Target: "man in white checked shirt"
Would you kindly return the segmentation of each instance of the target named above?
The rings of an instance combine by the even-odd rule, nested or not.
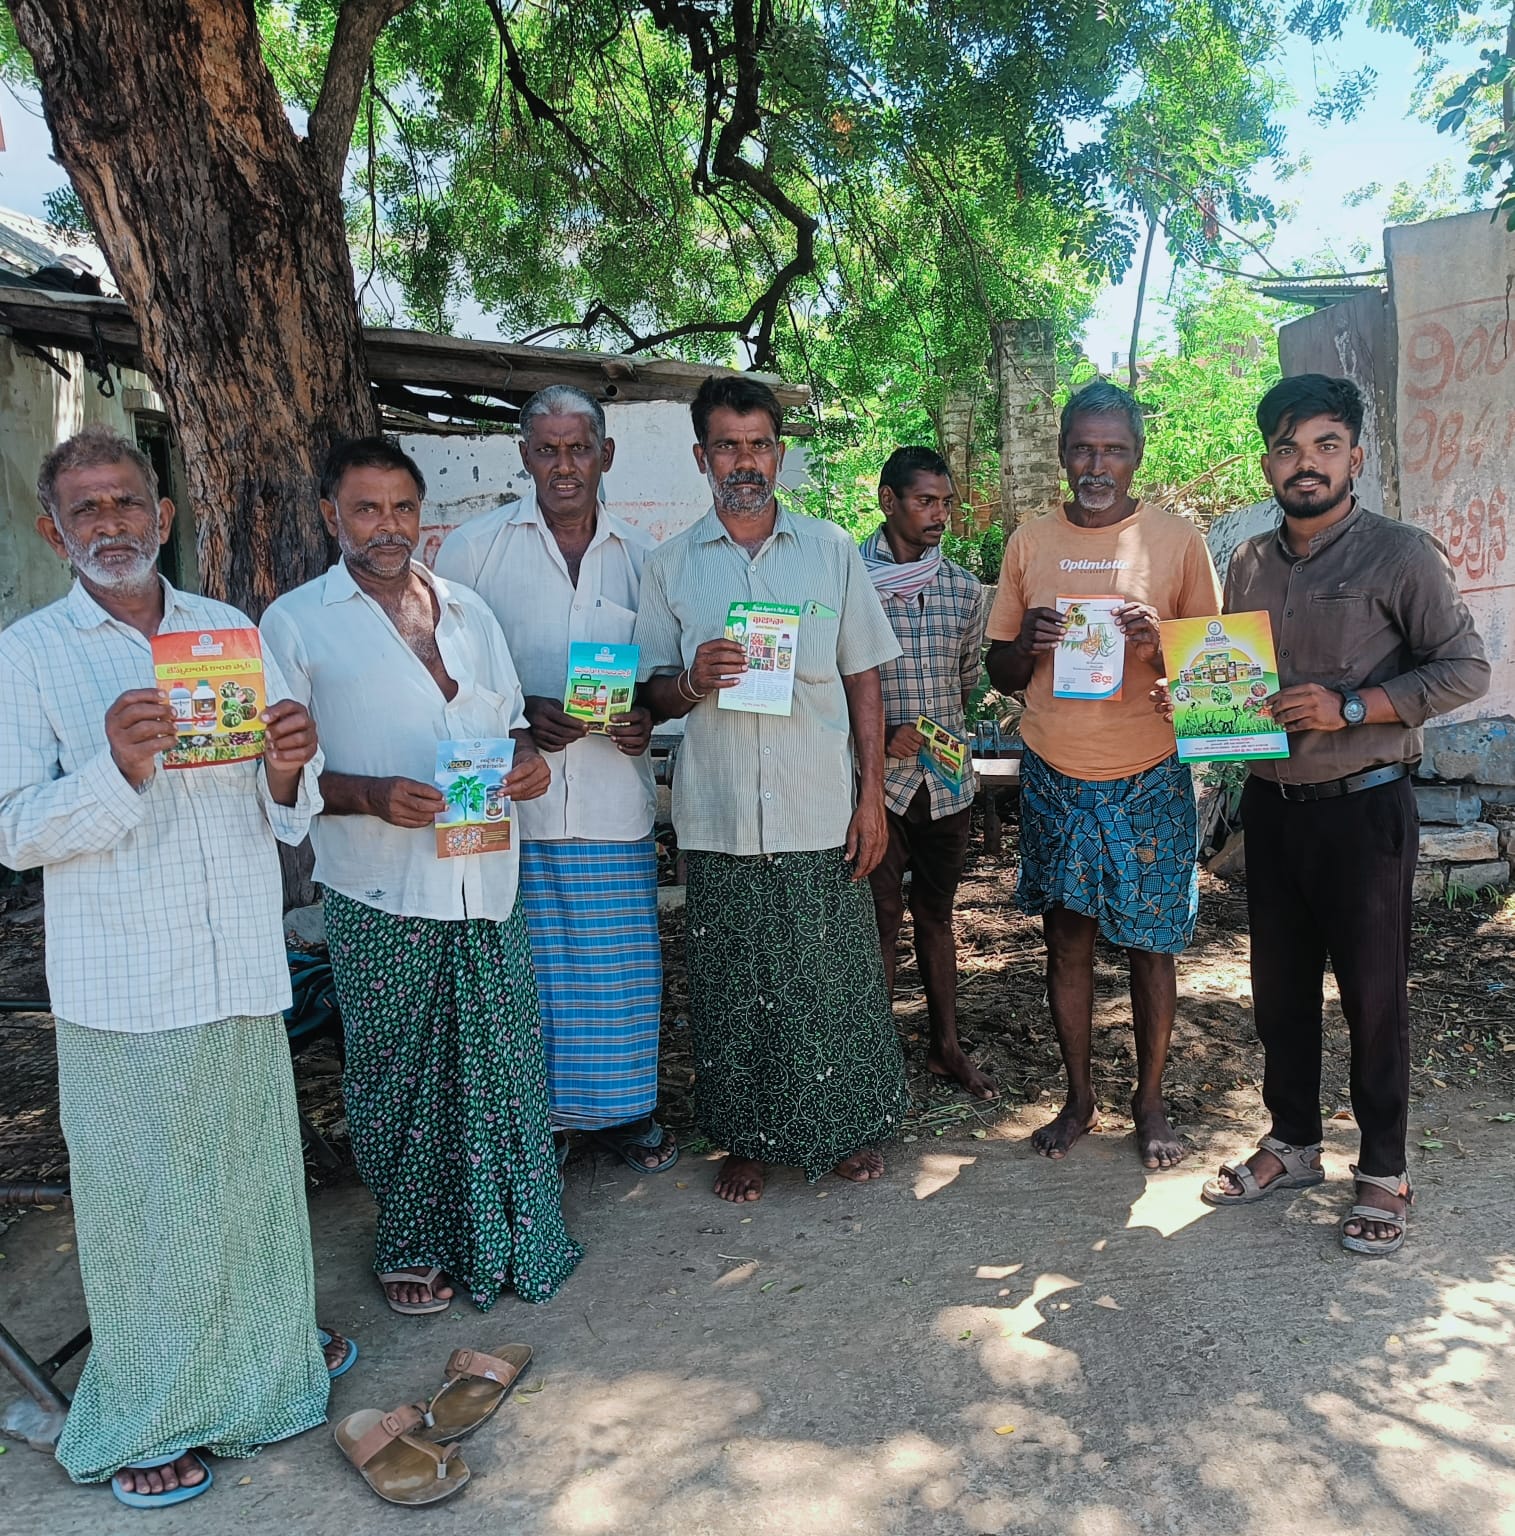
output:
[[[208,1490],[212,1478],[199,1452],[239,1457],[323,1421],[330,1375],[353,1355],[346,1340],[318,1341],[300,1143],[283,1010],[290,1005],[276,842],[299,843],[318,804],[316,732],[305,708],[289,700],[277,667],[266,663],[266,749],[259,759],[167,772],[157,758],[175,742],[174,716],[156,682],[149,642],[154,633],[252,627],[235,608],[170,588],[155,565],[174,518],[144,455],[107,429],[90,427],[52,452],[41,467],[39,532],[77,576],[69,595],[0,633],[0,861],[44,870],[47,962],[79,1256],[94,1341],[56,1455],[75,1482],[111,1481],[121,1501],[144,1507],[179,1502]]]

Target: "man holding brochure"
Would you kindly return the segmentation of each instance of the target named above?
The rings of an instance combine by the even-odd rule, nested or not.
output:
[[[653,551],[646,564],[635,633],[648,702],[657,716],[688,718],[674,789],[674,819],[689,868],[686,929],[696,1067],[696,1115],[702,1132],[728,1152],[715,1191],[732,1202],[758,1200],[770,1164],[798,1166],[812,1182],[830,1169],[853,1181],[879,1177],[884,1165],[875,1145],[896,1132],[907,1104],[902,1058],[887,998],[867,877],[883,857],[888,837],[883,785],[884,719],[877,668],[900,653],[856,549],[837,526],[779,510],[774,493],[783,456],[780,403],[765,384],[743,376],[707,379],[692,402],[696,460],[710,483],[715,506],[692,528]]]
[[[389,1307],[408,1316],[446,1311],[457,1281],[484,1310],[509,1286],[525,1301],[547,1301],[575,1267],[581,1252],[564,1231],[551,1135],[538,1001],[525,920],[517,896],[518,846],[509,825],[513,804],[545,793],[550,773],[530,736],[516,672],[498,623],[477,594],[434,576],[414,558],[425,481],[413,461],[389,440],[375,436],[338,445],[323,468],[321,512],[342,556],[328,572],[275,601],[262,618],[263,641],[317,721],[327,753],[320,786],[325,805],[311,832],[347,1049],[344,1094],[355,1161],[378,1206],[375,1267]]]
[[[1098,1121],[1090,1067],[1095,935],[1127,951],[1138,1076],[1131,1106],[1140,1156],[1147,1168],[1172,1168],[1184,1154],[1165,1112],[1162,1081],[1176,1007],[1176,957],[1189,943],[1197,913],[1197,826],[1191,772],[1178,761],[1172,727],[1154,716],[1147,697],[1162,668],[1158,621],[1218,613],[1220,590],[1203,537],[1195,526],[1129,494],[1146,439],[1141,410],[1130,394],[1099,380],[1075,393],[1063,410],[1058,451],[1073,497],[1059,509],[1020,526],[1008,540],[989,626],[989,677],[1002,692],[1025,691],[1018,906],[1044,922],[1049,1002],[1068,1078],[1067,1100],[1058,1115],[1031,1138],[1037,1151],[1058,1160]]]
[[[553,774],[546,794],[520,807],[521,887],[540,992],[551,1105],[560,1158],[567,1155],[567,1129],[582,1129],[638,1171],[663,1172],[678,1160],[676,1139],[655,1121],[662,979],[649,712],[633,702],[637,654],[631,643],[649,537],[609,513],[599,498],[602,479],[615,457],[602,409],[590,396],[571,386],[552,386],[528,399],[520,414],[521,456],[534,484],[522,500],[468,521],[448,535],[435,561],[436,574],[476,589],[498,618],[523,683],[527,720]]]
[[[173,1505],[207,1492],[213,1478],[200,1452],[239,1458],[323,1422],[330,1376],[352,1362],[354,1346],[318,1329],[297,1111],[283,1011],[292,1001],[282,933],[279,843],[299,844],[319,803],[316,730],[239,610],[168,586],[156,566],[175,514],[141,451],[98,424],[53,449],[40,468],[38,533],[75,571],[70,593],[0,633],[0,860],[13,869],[44,869],[47,966],[79,1260],[93,1340],[56,1452],[74,1482],[111,1482],[116,1497],[135,1508]],[[176,715],[155,667],[154,643],[167,639],[193,649],[207,685],[231,651],[269,703],[235,725],[254,750],[189,768],[166,764],[194,723]]]
[[[975,785],[964,712],[979,678],[987,602],[979,579],[941,555],[940,544],[957,499],[947,463],[931,448],[897,448],[883,466],[877,497],[886,521],[862,543],[863,561],[903,653],[879,669],[885,715],[885,791],[889,830],[888,851],[871,876],[887,990],[893,999],[897,945],[905,908],[903,889],[907,869],[915,950],[927,1001],[930,1035],[927,1063],[932,1074],[954,1080],[978,1098],[996,1097],[993,1082],[965,1056],[956,1033],[957,960],[952,911],[968,848]]]
[[[1488,687],[1490,666],[1445,554],[1428,533],[1365,509],[1352,490],[1362,466],[1363,401],[1350,380],[1303,374],[1278,383],[1257,406],[1263,471],[1285,516],[1281,528],[1240,544],[1227,571],[1226,610],[1271,616],[1280,687],[1270,700],[1271,718],[1288,733],[1288,757],[1254,761],[1243,797],[1254,1014],[1265,1055],[1263,1098],[1273,1121],[1257,1152],[1208,1181],[1202,1196],[1213,1205],[1246,1204],[1274,1191],[1321,1183],[1322,983],[1327,959],[1335,972],[1351,1040],[1351,1099],[1361,1138],[1354,1205],[1340,1227],[1343,1248],[1365,1256],[1392,1253],[1403,1244],[1411,1196],[1406,1150],[1410,1052],[1407,986],[1412,885],[1418,850],[1417,811],[1408,775],[1421,754],[1423,722],[1480,697]]]

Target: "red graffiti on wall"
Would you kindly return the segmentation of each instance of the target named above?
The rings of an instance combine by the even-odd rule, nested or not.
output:
[[[1506,559],[1508,547],[1506,518],[1508,499],[1505,489],[1498,486],[1486,497],[1474,495],[1462,504],[1447,506],[1421,506],[1413,514],[1413,521],[1430,532],[1442,543],[1454,568],[1470,582],[1481,582],[1496,572]]]

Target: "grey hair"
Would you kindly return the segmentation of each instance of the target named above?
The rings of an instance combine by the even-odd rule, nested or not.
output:
[[[1077,415],[1119,415],[1125,418],[1133,435],[1138,456],[1144,451],[1146,432],[1142,407],[1130,393],[1103,378],[1093,380],[1071,396],[1063,408],[1060,421],[1059,447],[1065,446],[1072,422]]]
[[[574,415],[587,417],[594,427],[597,445],[602,448],[607,438],[607,425],[603,408],[592,396],[577,387],[565,384],[547,386],[530,397],[521,408],[518,425],[523,440],[529,438],[534,424],[539,418],[555,415]]]
[[[43,511],[57,521],[59,514],[57,483],[60,476],[70,471],[129,462],[141,472],[146,483],[151,503],[156,506],[160,498],[157,477],[150,459],[133,443],[108,426],[96,423],[88,425],[53,449],[44,459],[39,472],[36,489]]]

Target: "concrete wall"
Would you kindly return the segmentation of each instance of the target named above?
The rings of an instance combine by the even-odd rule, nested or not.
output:
[[[710,508],[710,492],[692,456],[693,434],[686,402],[611,402],[605,406],[609,433],[616,443],[615,463],[603,482],[607,505],[613,512],[659,541],[688,527]],[[430,563],[447,532],[470,517],[518,498],[530,482],[521,462],[518,436],[512,432],[477,436],[438,436],[423,434],[401,437],[404,448],[415,457],[429,483],[423,522],[422,556]],[[789,443],[780,482],[792,489],[806,482],[807,474],[803,443]]]
[[[1403,516],[1432,532],[1446,546],[1462,591],[1488,647],[1493,669],[1492,687],[1486,699],[1445,719],[1454,722],[1515,716],[1515,554],[1509,535],[1511,493],[1515,488],[1515,370],[1511,358],[1511,295],[1515,288],[1515,238],[1484,212],[1387,230],[1385,240],[1397,338],[1398,468]]]
[[[1393,338],[1388,295],[1382,290],[1373,290],[1324,308],[1281,327],[1277,344],[1283,374],[1317,373],[1352,379],[1362,390],[1366,407],[1362,438],[1366,463],[1357,487],[1367,505],[1397,519],[1400,515],[1399,490],[1394,470],[1395,440],[1395,406]]]

